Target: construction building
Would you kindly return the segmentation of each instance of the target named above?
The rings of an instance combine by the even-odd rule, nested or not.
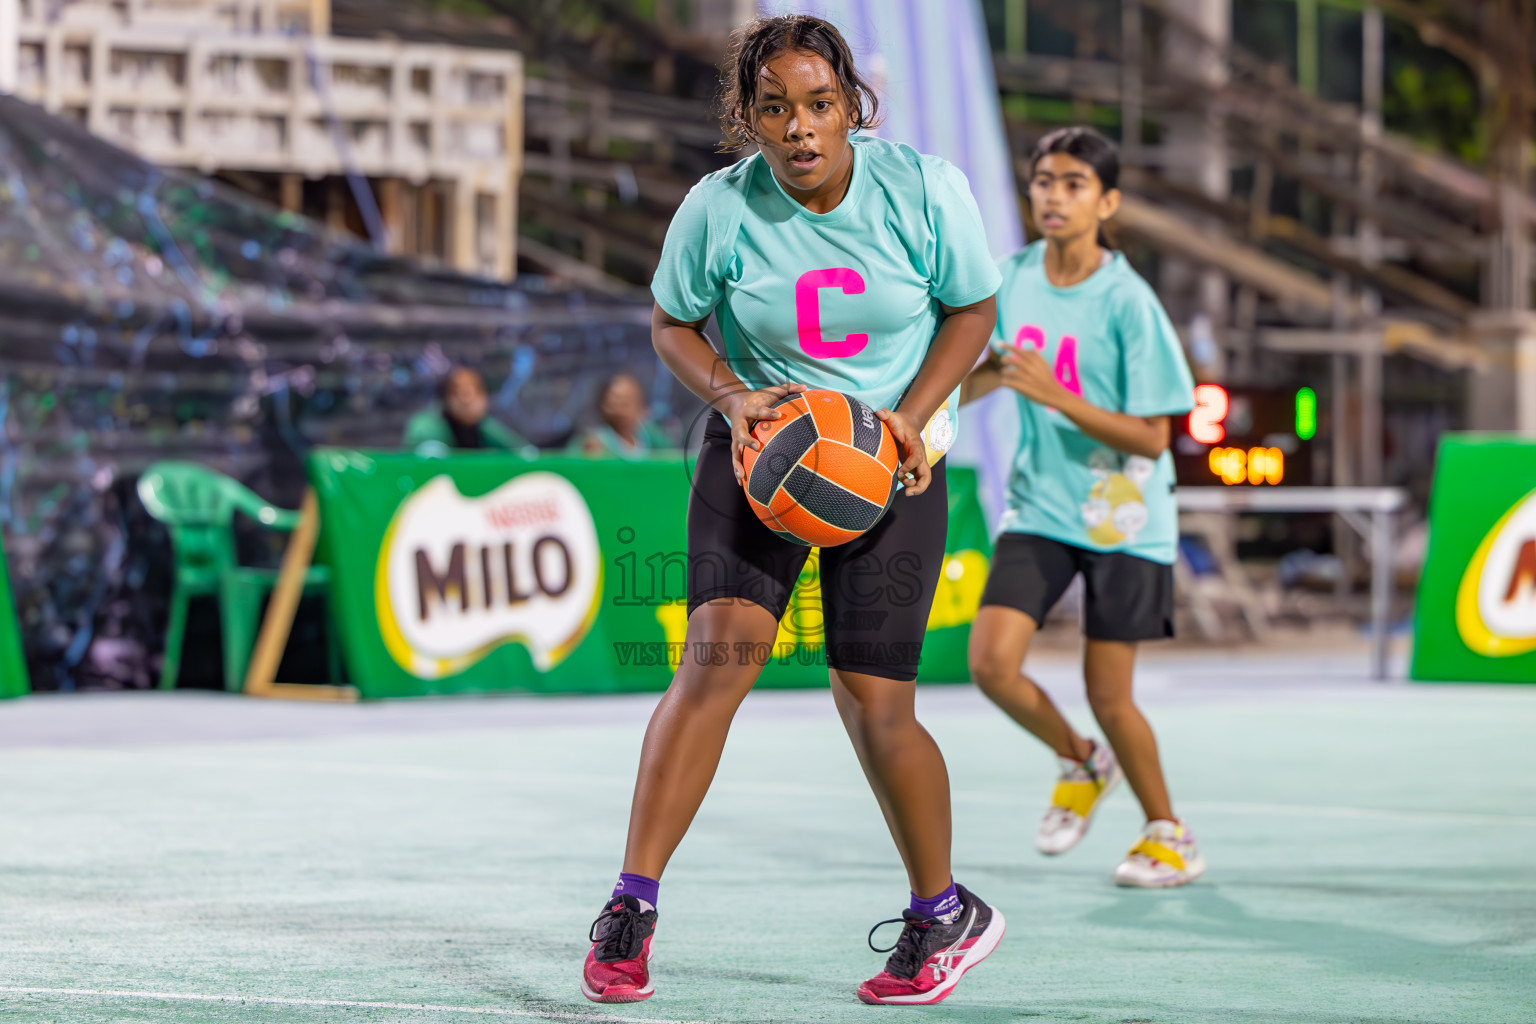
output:
[[[81,123],[92,132],[163,166],[188,168],[220,177],[283,206],[369,238],[383,251],[427,257],[459,270],[505,280],[516,274],[516,212],[522,148],[523,68],[520,54],[500,50],[333,37],[329,0],[0,0],[0,89]]]

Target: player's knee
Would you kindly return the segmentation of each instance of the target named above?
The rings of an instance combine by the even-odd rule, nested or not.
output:
[[[894,734],[910,727],[916,721],[911,707],[904,708],[884,702],[879,702],[873,705],[861,705],[859,714],[861,727],[867,736],[877,736]]]
[[[1110,728],[1139,714],[1129,693],[1099,694],[1089,691],[1088,701],[1093,714],[1102,727]]]
[[[778,625],[770,612],[756,604],[725,600],[708,602],[698,607],[689,618],[685,645],[682,654],[685,659],[691,658],[718,667],[743,661],[745,652],[752,652],[777,633]]]
[[[668,689],[674,705],[692,711],[706,712],[715,711],[733,711],[743,700],[755,681],[755,674],[743,673],[734,666],[677,673]]]
[[[1007,659],[999,656],[998,652],[985,648],[970,651],[969,656],[969,668],[971,677],[984,692],[990,695],[1002,689],[1012,683],[1018,674],[1018,666],[1010,666]]]
[[[866,735],[876,735],[895,731],[906,727],[916,720],[911,694],[885,693],[850,693],[837,704],[847,725],[855,726]]]

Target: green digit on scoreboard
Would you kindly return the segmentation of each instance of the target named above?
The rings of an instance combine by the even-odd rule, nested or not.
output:
[[[1296,408],[1295,425],[1296,436],[1303,441],[1311,440],[1315,436],[1317,425],[1317,397],[1315,391],[1308,387],[1302,387],[1296,394],[1295,404]]]

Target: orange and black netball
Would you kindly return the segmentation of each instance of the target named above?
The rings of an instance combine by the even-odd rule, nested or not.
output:
[[[744,450],[744,486],[748,501],[760,520],[778,535],[808,546],[828,547],[850,542],[877,524],[889,506],[895,490],[900,459],[894,436],[868,405],[855,397],[831,390],[812,390],[786,398],[775,406],[785,414],[781,419],[759,421],[752,430],[762,450]]]

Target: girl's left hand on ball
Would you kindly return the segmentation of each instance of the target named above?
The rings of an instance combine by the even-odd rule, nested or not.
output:
[[[915,497],[925,491],[932,479],[932,470],[927,460],[927,448],[921,436],[921,427],[915,426],[905,414],[881,408],[875,414],[888,426],[904,458],[896,473],[897,480],[904,486],[907,497]]]
[[[1003,385],[1012,388],[1029,400],[1051,407],[1059,406],[1063,397],[1069,393],[1057,380],[1049,363],[1039,352],[1031,348],[1006,352],[1002,357],[1001,380]]]

